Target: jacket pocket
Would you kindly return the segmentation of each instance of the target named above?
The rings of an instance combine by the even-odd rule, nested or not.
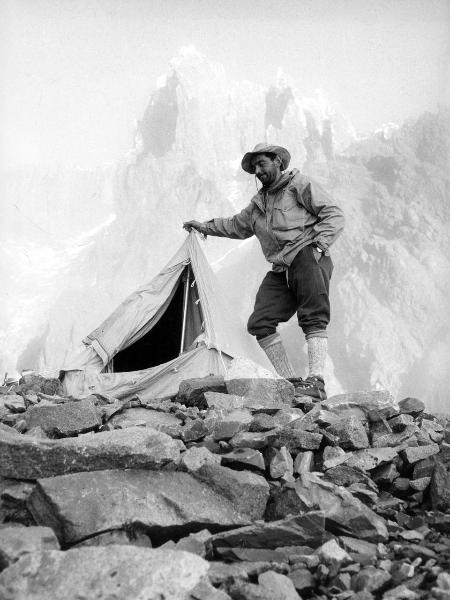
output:
[[[306,217],[304,209],[295,203],[295,204],[279,207],[273,207],[273,229],[281,231],[298,230],[303,230],[305,227],[305,223]]]

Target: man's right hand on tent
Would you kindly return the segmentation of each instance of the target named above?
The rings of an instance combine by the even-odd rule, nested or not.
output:
[[[203,224],[203,223],[193,220],[192,221],[188,221],[183,223],[183,228],[189,232],[191,232],[193,228],[194,229],[205,235],[206,235],[205,228]]]

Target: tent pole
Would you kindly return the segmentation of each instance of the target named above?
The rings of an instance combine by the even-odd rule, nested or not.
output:
[[[186,325],[187,311],[187,306],[189,289],[190,271],[190,267],[188,266],[186,274],[184,278],[184,290],[183,311],[182,334],[181,340],[180,351],[179,355],[181,355],[183,351],[184,345]]]

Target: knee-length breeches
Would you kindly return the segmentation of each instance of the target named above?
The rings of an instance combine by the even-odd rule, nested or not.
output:
[[[254,310],[249,319],[247,326],[249,333],[261,339],[274,333],[279,323],[288,321],[296,312],[299,324],[307,338],[316,335],[326,336],[326,328],[330,320],[329,285],[333,269],[333,264],[330,256],[322,254],[319,260],[316,259],[312,245],[308,245],[298,252],[287,271],[279,273],[271,271],[266,274],[256,295]]]

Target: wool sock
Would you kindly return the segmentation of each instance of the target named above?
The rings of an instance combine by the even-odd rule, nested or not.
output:
[[[328,346],[326,337],[310,337],[307,341],[309,371],[308,376],[317,376],[324,377],[324,372]]]
[[[280,336],[277,332],[257,341],[266,354],[278,374],[285,378],[294,377],[295,375],[291,364],[287,355]]]

